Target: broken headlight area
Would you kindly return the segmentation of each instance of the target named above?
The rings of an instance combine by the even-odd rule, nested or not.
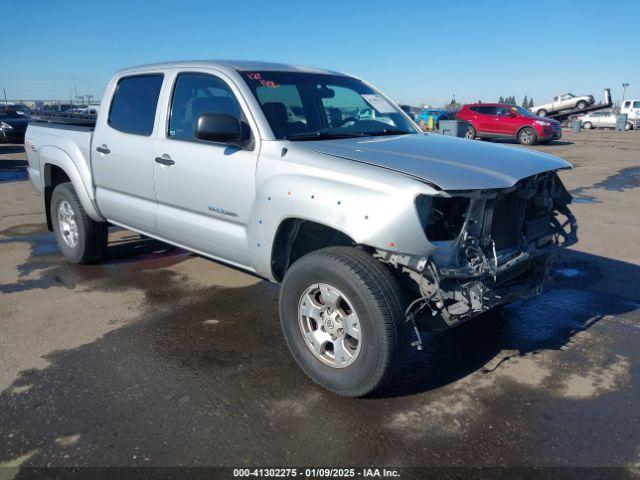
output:
[[[440,197],[419,196],[416,200],[416,206],[427,240],[434,245],[434,252],[427,258],[417,258],[379,251],[382,260],[392,264],[411,293],[410,297],[415,298],[407,312],[408,319],[427,319],[428,328],[450,327],[499,305],[539,294],[549,275],[556,248],[577,242],[577,224],[568,207],[572,198],[554,171],[524,179],[511,188],[497,190],[450,192]]]

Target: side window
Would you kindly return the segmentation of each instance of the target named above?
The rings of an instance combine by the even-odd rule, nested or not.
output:
[[[497,112],[497,108],[494,106],[481,106],[483,107],[478,107],[478,112],[485,115],[495,115]]]
[[[208,74],[192,73],[183,73],[178,76],[174,88],[172,99],[168,133],[168,137],[186,140],[195,140],[194,129],[197,118],[204,113],[224,113],[241,119],[241,108],[235,96],[225,82],[218,78]]]
[[[640,101],[634,101],[633,106],[633,108],[640,108]]]
[[[113,128],[123,132],[148,136],[152,133],[154,124],[157,104],[159,95],[163,80],[163,74],[151,74],[120,78],[114,94],[110,108],[108,123]]]

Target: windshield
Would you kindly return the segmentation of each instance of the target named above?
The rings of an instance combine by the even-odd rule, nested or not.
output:
[[[417,133],[418,131],[406,118],[404,114],[376,91],[357,79],[336,75],[292,72],[264,71],[240,72],[260,104],[276,138],[294,140],[308,140],[339,138],[374,135],[384,135]]]

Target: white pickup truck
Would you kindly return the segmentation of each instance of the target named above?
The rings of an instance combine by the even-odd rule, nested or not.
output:
[[[584,109],[595,102],[593,95],[577,96],[570,93],[565,93],[563,94],[554,96],[552,102],[535,106],[530,108],[531,112],[538,116],[544,117],[550,114],[560,112],[564,110],[575,109]]]
[[[394,375],[411,340],[420,346],[419,328],[450,328],[501,304],[538,294],[549,273],[555,246],[576,241],[576,221],[567,207],[572,200],[555,171],[572,167],[565,160],[538,152],[425,133],[387,97],[362,80],[335,72],[277,64],[228,61],[165,63],[118,71],[106,88],[95,126],[46,123],[30,123],[25,137],[30,179],[43,195],[47,221],[66,260],[76,263],[99,261],[107,246],[109,225],[121,226],[181,247],[281,284],[280,313],[283,334],[297,363],[315,382],[343,396],[361,396],[380,388]],[[351,112],[375,110],[371,118],[359,118]]]
[[[620,108],[620,114],[627,114],[627,120],[635,125],[637,125],[640,120],[640,100],[625,100],[622,104]]]

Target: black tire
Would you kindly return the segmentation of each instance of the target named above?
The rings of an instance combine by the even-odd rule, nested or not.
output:
[[[286,273],[280,293],[280,314],[283,333],[293,356],[306,375],[319,385],[344,397],[358,397],[373,393],[390,380],[402,362],[409,340],[409,331],[405,322],[403,296],[396,281],[388,269],[366,252],[352,247],[330,247],[310,253],[297,260]],[[362,344],[359,353],[350,365],[339,368],[325,364],[311,350],[303,336],[299,320],[299,308],[304,292],[317,283],[326,283],[336,288],[348,298],[360,323]]]
[[[592,129],[593,127],[592,123],[587,121],[582,124],[581,128],[588,130]]]
[[[537,116],[542,117],[546,117],[548,113],[545,109],[541,109],[536,112],[536,114]]]
[[[525,127],[520,130],[517,137],[519,143],[523,145],[534,145],[537,141],[537,134],[534,129],[529,127]]]
[[[50,208],[52,223],[58,246],[67,261],[76,264],[86,263],[99,260],[104,254],[107,248],[108,224],[104,222],[97,222],[91,219],[85,212],[71,183],[67,182],[57,185],[52,193]],[[73,246],[68,245],[64,239],[59,220],[59,206],[65,201],[73,213],[73,219],[77,233],[77,243]]]
[[[477,134],[475,127],[473,125],[469,125],[466,132],[465,137],[467,139],[475,139]]]
[[[583,101],[579,101],[576,106],[579,109],[584,109],[588,106],[587,102]]]
[[[625,125],[625,131],[629,131],[633,129],[633,124],[629,122],[628,121]]]

